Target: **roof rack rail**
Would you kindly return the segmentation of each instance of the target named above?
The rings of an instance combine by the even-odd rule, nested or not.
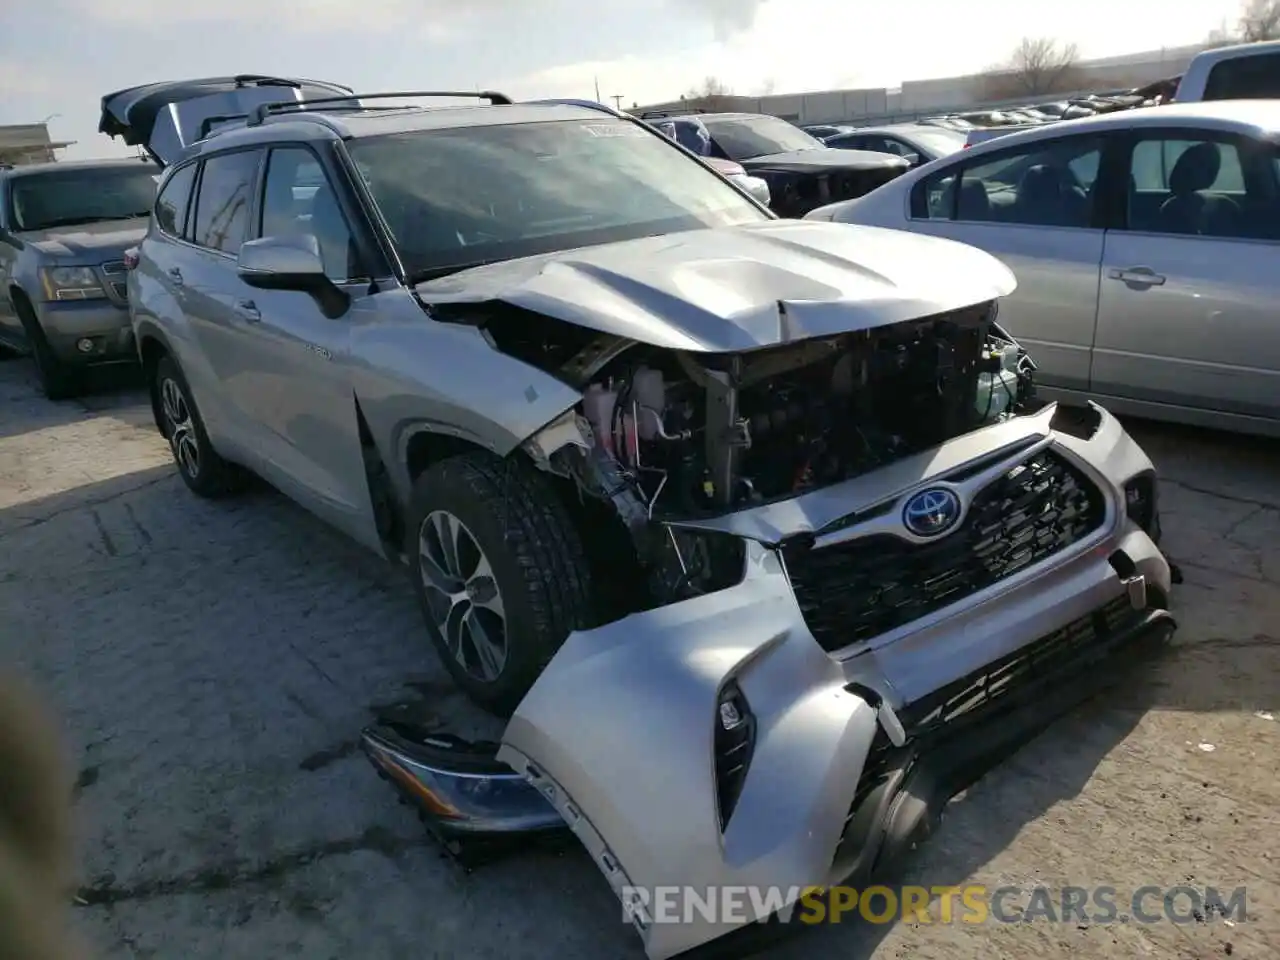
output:
[[[494,91],[393,91],[365,94],[351,93],[351,95],[309,99],[305,100],[272,102],[256,106],[248,118],[247,125],[254,126],[261,124],[268,115],[297,111],[301,112],[319,106],[336,106],[340,109],[362,109],[360,101],[375,99],[442,98],[464,98],[488,100],[491,105],[512,105],[513,101],[505,94]],[[357,101],[357,105],[351,105],[351,101]]]
[[[626,113],[594,100],[571,98],[549,98],[525,102],[536,104],[574,106],[593,110],[624,119],[630,117]]]
[[[675,117],[680,117],[690,115],[706,114],[710,112],[702,108],[690,108],[685,110],[669,111],[657,111],[653,110],[640,112],[637,116],[641,120]]]

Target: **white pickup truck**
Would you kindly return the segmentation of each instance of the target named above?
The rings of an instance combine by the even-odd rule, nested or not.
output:
[[[1280,40],[1243,44],[1206,50],[1195,56],[1181,78],[1174,98],[1176,102],[1195,102],[1216,100],[1269,99],[1280,97]]]

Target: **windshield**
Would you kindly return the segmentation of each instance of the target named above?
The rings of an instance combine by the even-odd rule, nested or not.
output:
[[[703,119],[704,123],[720,148],[730,159],[740,161],[768,155],[823,148],[824,143],[788,122],[779,118],[767,116],[748,116],[744,117]]]
[[[10,211],[12,223],[17,231],[32,231],[102,221],[128,219],[148,216],[155,200],[157,168],[153,164],[140,162],[135,166],[71,168],[16,176],[11,179]]]
[[[392,234],[399,255],[411,280],[421,280],[476,264],[688,230],[737,225],[769,218],[706,166],[676,148],[666,138],[632,121],[604,119],[511,124],[410,132],[352,141],[348,148]]]

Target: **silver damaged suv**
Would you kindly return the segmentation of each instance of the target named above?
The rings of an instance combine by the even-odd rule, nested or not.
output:
[[[670,957],[741,930],[729,916],[658,924],[637,889],[762,885],[794,891],[865,877],[917,840],[949,797],[1015,749],[1116,664],[1170,635],[1170,569],[1158,548],[1157,486],[1151,462],[1103,408],[1072,412],[1034,403],[1032,361],[996,322],[997,303],[1016,283],[994,257],[955,242],[878,229],[781,220],[673,141],[599,104],[516,102],[492,93],[464,106],[412,107],[337,87],[308,96],[303,80],[229,78],[154,86],[105,98],[103,121],[168,165],[148,232],[129,262],[130,311],[157,418],[187,487],[204,497],[233,494],[249,470],[409,572],[435,652],[470,698],[510,720],[491,753],[388,726],[365,734],[374,765],[420,800],[451,845],[482,835],[571,829],[624,900],[651,958]],[[154,128],[176,116],[200,137],[158,149]]]

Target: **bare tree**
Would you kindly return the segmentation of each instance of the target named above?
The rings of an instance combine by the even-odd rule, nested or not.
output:
[[[1206,41],[1206,47],[1210,48],[1240,43],[1265,41],[1280,39],[1280,0],[1245,0],[1234,28],[1230,28],[1224,23],[1222,27],[1211,32]]]
[[[994,99],[1014,98],[1024,96],[1031,97],[1071,91],[1079,87],[1080,79],[1076,64],[1079,54],[1075,44],[1061,45],[1053,38],[1024,38],[1005,65],[990,72],[985,79],[986,94]]]
[[[687,102],[691,108],[706,110],[712,112],[725,109],[727,99],[733,96],[733,90],[716,77],[707,76],[702,83],[686,92],[681,99]]]
[[[1239,39],[1243,42],[1253,42],[1280,39],[1280,0],[1249,0],[1243,7],[1238,26]]]

